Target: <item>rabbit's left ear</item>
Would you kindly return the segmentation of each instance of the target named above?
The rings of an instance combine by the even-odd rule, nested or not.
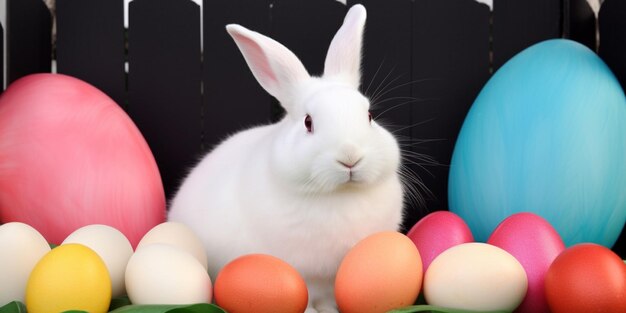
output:
[[[324,77],[340,80],[349,84],[356,89],[359,87],[361,78],[361,53],[363,32],[366,18],[366,10],[362,5],[358,4],[351,7],[346,16],[342,25],[332,40],[325,60]]]

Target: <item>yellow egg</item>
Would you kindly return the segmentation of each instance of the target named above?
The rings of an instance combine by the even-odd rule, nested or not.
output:
[[[92,313],[107,312],[111,298],[111,282],[107,268],[102,259],[92,250],[81,244],[66,244],[54,248],[41,259],[35,266],[27,282],[25,300],[28,313],[56,313],[69,310],[80,310]]]

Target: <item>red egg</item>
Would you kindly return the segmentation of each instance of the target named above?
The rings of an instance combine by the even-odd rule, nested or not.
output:
[[[114,101],[94,87],[78,79],[58,74],[37,74],[27,76],[14,82],[0,97],[0,222],[19,221],[33,226],[50,242],[59,244],[74,230],[89,224],[105,224],[120,230],[134,246],[149,229],[165,220],[165,198],[162,184],[156,162],[146,142],[132,121]]]
[[[572,246],[563,251],[550,266],[545,278],[545,291],[548,304],[552,313],[586,313],[591,312],[614,313],[621,313],[626,312],[626,266],[620,257],[608,248],[597,244],[585,243]]]
[[[553,261],[565,248],[563,241],[555,229],[542,217],[533,213],[518,213],[510,216],[500,223],[491,235],[487,242],[503,249],[515,257],[522,265],[526,272],[528,280],[528,289],[525,298],[515,312],[520,313],[549,313],[549,309],[545,299],[544,286],[544,279],[549,267]]]
[[[416,223],[407,234],[416,246],[421,256],[424,273],[432,261],[440,254],[447,249],[460,244],[474,241],[471,231],[463,219],[454,213],[447,211],[436,211],[429,214]]]

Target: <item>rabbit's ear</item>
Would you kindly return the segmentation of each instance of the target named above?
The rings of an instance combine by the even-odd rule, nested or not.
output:
[[[331,42],[326,58],[325,63],[324,76],[341,80],[358,89],[361,77],[361,57],[362,39],[366,16],[366,9],[361,5],[355,5],[350,8],[341,27],[336,34]]]
[[[311,78],[299,59],[288,49],[281,44],[270,38],[241,26],[234,24],[226,25],[227,32],[231,35],[245,59],[255,78],[264,89],[282,103],[286,102],[293,91],[293,86],[302,81]]]

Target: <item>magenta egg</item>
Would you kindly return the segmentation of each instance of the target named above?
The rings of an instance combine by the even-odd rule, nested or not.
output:
[[[407,234],[407,235],[417,247],[422,259],[424,273],[434,258],[444,251],[459,244],[466,243],[474,241],[472,233],[466,223],[457,214],[447,211],[435,211],[424,217],[415,224]]]
[[[561,237],[549,222],[539,215],[528,212],[512,214],[500,223],[488,239],[488,243],[499,247],[505,250],[515,257],[522,265],[526,272],[528,280],[528,288],[526,296],[515,312],[522,313],[536,313],[549,312],[544,290],[544,283],[546,274],[553,261],[565,248],[564,243]]]
[[[59,244],[74,230],[89,224],[104,224],[116,228],[126,235],[134,247],[147,231],[165,220],[165,196],[159,172],[154,158],[145,140],[130,118],[113,100],[96,88],[76,78],[58,74],[33,74],[20,79],[11,84],[0,97],[0,223],[19,221],[30,225],[38,230],[49,242]]]

